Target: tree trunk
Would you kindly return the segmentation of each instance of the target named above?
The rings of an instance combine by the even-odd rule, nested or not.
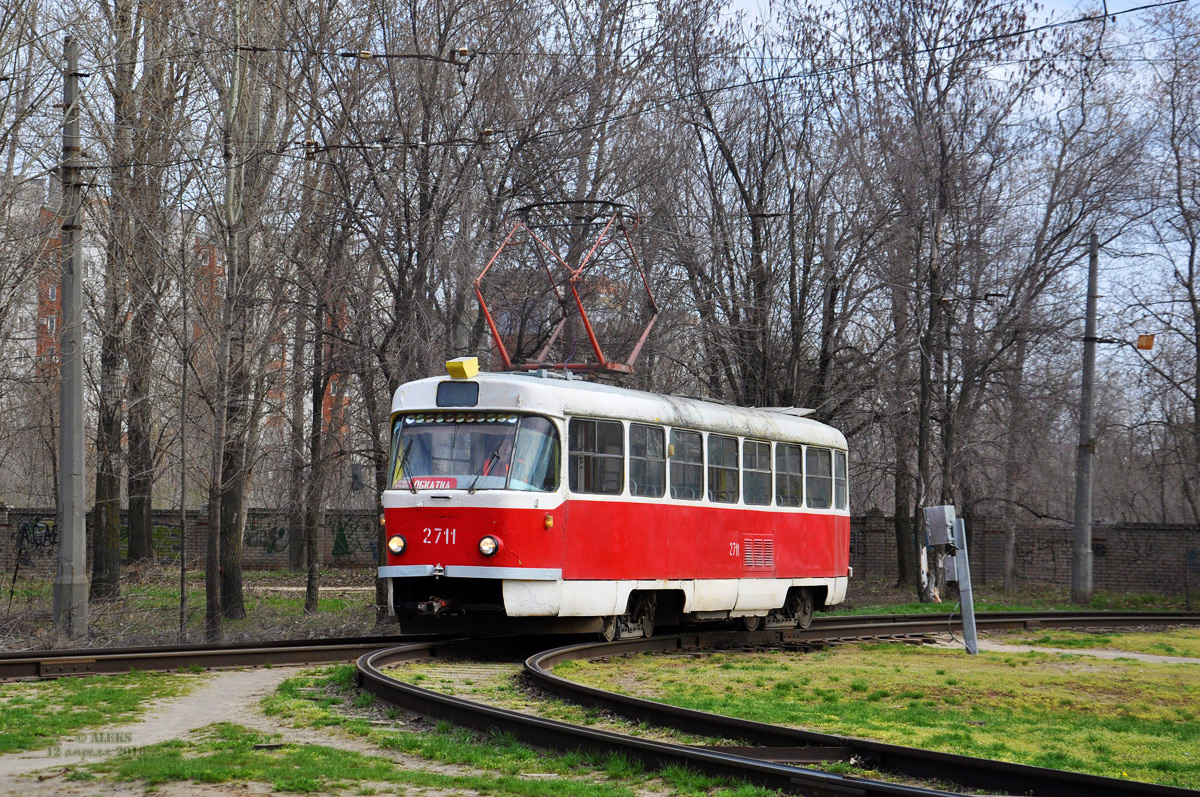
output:
[[[111,187],[108,199],[109,224],[104,279],[103,327],[100,331],[100,390],[98,400],[96,502],[91,593],[93,598],[117,598],[119,593],[120,543],[120,476],[122,389],[121,361],[125,322],[124,299],[126,292],[127,266],[132,239],[130,203],[132,193],[134,57],[137,51],[133,27],[133,7],[131,2],[117,2],[112,7],[110,23],[118,55],[118,61],[110,87],[113,111],[113,139],[110,153]]]
[[[210,477],[208,494],[205,569],[205,587],[206,605],[205,642],[219,642],[222,635],[222,625],[220,561],[221,497],[222,447],[220,443],[223,435],[223,405],[215,413],[211,455]]]
[[[291,384],[290,431],[290,502],[288,508],[288,552],[290,569],[298,572],[307,566],[305,535],[306,512],[303,498],[306,474],[304,412],[304,359],[306,322],[304,313],[297,311],[293,336],[292,359],[290,364]]]
[[[121,324],[115,261],[120,259],[122,247],[114,238],[109,245],[109,272],[106,276],[105,299],[105,327],[101,334],[100,371],[100,390],[98,403],[97,462],[94,535],[93,544],[93,572],[90,592],[92,599],[114,599],[119,597],[120,557],[120,516],[121,502],[119,457],[121,452],[121,358],[120,354]]]
[[[115,599],[120,597],[120,520],[119,481],[111,458],[101,459],[98,452],[96,483],[96,497],[93,526],[93,564],[89,598],[94,601]]]
[[[815,419],[825,423],[832,423],[832,403],[831,399],[833,367],[835,350],[836,312],[839,290],[839,283],[836,269],[834,247],[834,218],[830,215],[822,248],[826,283],[824,291],[817,371],[817,375],[813,386],[811,406],[815,409]]]
[[[220,564],[222,611],[224,617],[230,619],[240,619],[246,616],[243,591],[242,570],[242,550],[245,522],[245,511],[244,500],[246,483],[245,472],[245,444],[242,439],[228,441],[222,470],[228,475],[223,480],[223,492],[221,500]]]
[[[240,301],[235,301],[237,312],[230,349],[229,388],[226,416],[226,438],[222,468],[220,561],[222,611],[225,618],[240,619],[246,616],[244,601],[242,577],[242,551],[245,517],[244,499],[247,487],[247,440],[250,421],[249,403],[250,381],[245,353],[246,312]]]
[[[227,288],[220,335],[217,348],[216,394],[210,452],[210,473],[208,493],[205,572],[206,610],[205,636],[206,642],[219,642],[222,634],[222,604],[220,568],[220,559],[223,493],[222,480],[224,457],[226,398],[228,392],[227,383],[227,368],[229,348],[229,289]]]
[[[897,443],[896,460],[896,468],[894,472],[894,522],[897,558],[897,587],[917,588],[919,583],[917,573],[916,556],[917,548],[914,535],[913,518],[913,480],[905,465],[908,460],[907,452],[901,450],[901,446]]]
[[[943,285],[940,254],[942,217],[940,211],[934,211],[929,254],[927,326],[922,336],[919,352],[918,441],[917,498],[914,514],[918,543],[924,542],[926,532],[923,509],[929,500],[932,469],[931,457],[933,446],[933,407],[936,388],[934,366],[940,356],[943,319]],[[920,597],[922,602],[931,602],[940,599],[939,587],[945,582],[941,561],[945,546],[931,547],[928,565],[929,577],[923,586]]]
[[[388,448],[381,449],[377,442],[370,450],[373,485],[375,490],[377,506],[382,518],[383,508],[377,504],[387,486],[390,445],[390,429],[387,421],[388,413],[380,407],[375,385],[375,376],[364,347],[356,359],[364,411],[372,441],[389,440]],[[386,581],[376,578],[375,583],[375,621],[377,626],[387,623],[389,617],[388,592]],[[377,566],[387,566],[386,529],[381,522],[377,530]]]
[[[933,385],[931,348],[934,344],[931,339],[937,337],[926,331],[920,349],[920,380],[918,404],[917,457],[917,481],[916,498],[913,516],[919,551],[925,541],[926,533],[923,509],[929,500],[931,475]],[[928,562],[928,577],[921,585],[919,598],[923,603],[937,600],[937,580],[936,575],[937,549],[933,548]],[[935,292],[930,301],[929,323],[932,327],[940,316],[939,297]]]
[[[149,384],[152,361],[151,345],[152,335],[148,316],[151,311],[147,301],[136,310],[132,323],[130,339],[127,346],[129,366],[127,391],[129,456],[127,477],[129,541],[128,555],[129,561],[153,560],[155,556],[152,517],[152,493],[154,478],[154,463],[152,445],[152,425]]]
[[[98,412],[95,518],[93,532],[93,565],[90,598],[94,600],[117,599],[120,593],[120,515],[121,507],[119,458],[121,449],[120,332],[119,306],[117,302],[115,280],[111,271],[106,280],[105,301],[105,328],[101,335],[101,379]],[[109,258],[119,257],[119,245],[110,241]]]
[[[128,418],[129,466],[127,478],[129,505],[128,517],[129,535],[128,557],[130,561],[155,560],[152,514],[152,490],[154,471],[153,457],[151,449],[151,423],[149,406],[144,399],[138,405],[131,407]]]
[[[324,421],[323,412],[326,385],[325,348],[323,337],[326,321],[324,294],[328,279],[314,292],[315,304],[313,362],[311,381],[311,426],[309,432],[309,478],[305,499],[305,537],[307,574],[304,610],[305,614],[314,614],[318,608],[320,581],[320,553],[318,535],[320,523],[324,473],[323,442]]]

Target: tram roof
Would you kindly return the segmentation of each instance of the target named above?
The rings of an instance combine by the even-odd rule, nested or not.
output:
[[[784,409],[736,407],[702,399],[658,394],[579,379],[566,379],[556,375],[540,376],[536,373],[488,373],[479,374],[468,380],[438,376],[407,383],[398,388],[393,398],[392,411],[439,410],[436,399],[438,383],[450,381],[479,383],[478,403],[473,407],[457,407],[461,410],[502,410],[531,412],[555,416],[583,416],[667,425],[748,437],[808,443],[846,449],[845,435],[833,427]]]

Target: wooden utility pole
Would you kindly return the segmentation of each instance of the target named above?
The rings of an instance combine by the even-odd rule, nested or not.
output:
[[[1093,435],[1093,416],[1097,312],[1098,274],[1098,238],[1094,230],[1090,236],[1090,249],[1084,344],[1084,355],[1079,428],[1079,442],[1076,465],[1075,520],[1072,563],[1072,603],[1089,604],[1093,594],[1091,514],[1092,494],[1092,460],[1095,450]]]
[[[61,310],[59,471],[56,519],[59,541],[56,572],[53,588],[53,616],[56,626],[71,638],[85,636],[88,629],[88,604],[86,566],[84,443],[84,408],[82,350],[82,296],[80,148],[78,70],[79,44],[72,36],[66,36],[64,43],[65,58],[62,179],[63,193]]]

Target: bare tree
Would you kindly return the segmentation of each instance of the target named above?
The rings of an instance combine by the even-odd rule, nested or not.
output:
[[[1177,8],[1161,14],[1150,28],[1158,34],[1150,54],[1153,67],[1151,89],[1146,98],[1146,111],[1153,123],[1149,161],[1156,179],[1147,239],[1154,256],[1152,272],[1159,276],[1150,286],[1144,280],[1128,287],[1129,316],[1136,329],[1158,333],[1155,349],[1143,355],[1147,419],[1159,430],[1152,448],[1158,449],[1172,481],[1177,484],[1191,523],[1200,522],[1200,263],[1200,89],[1200,61],[1188,43],[1200,30],[1200,18],[1192,8]]]

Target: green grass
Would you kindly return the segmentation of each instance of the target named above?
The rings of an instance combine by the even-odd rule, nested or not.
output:
[[[1102,634],[1068,631],[1057,631],[1047,634],[1018,633],[1006,635],[999,640],[1005,643],[1031,645],[1042,647],[1077,649],[1104,649],[1167,656],[1200,658],[1200,628],[1178,628],[1162,632],[1148,633],[1138,632],[1106,633]]]
[[[695,709],[936,750],[1192,788],[1200,786],[1200,668],[1038,653],[966,655],[960,652],[899,644],[841,647],[813,654],[717,654],[701,660],[645,655],[608,662],[574,662],[556,671],[574,680],[619,691],[632,680],[639,682],[644,696]]]
[[[272,743],[276,739],[230,724],[217,724],[206,729],[198,740],[165,742],[142,750],[136,756],[126,755],[92,766],[91,770],[110,774],[118,779],[140,781],[150,788],[172,782],[230,783],[269,782],[275,791],[286,793],[323,793],[355,787],[360,795],[378,793],[376,786],[402,785],[424,789],[448,790],[527,797],[633,797],[639,792],[618,783],[571,781],[522,777],[512,774],[452,773],[415,770],[382,757],[317,745],[286,745],[273,749],[259,749],[255,746]],[[775,793],[753,788],[721,789],[721,780],[699,776],[681,768],[673,768],[662,776],[674,794],[697,795],[720,794],[729,797],[763,797]],[[618,766],[618,777],[624,776],[626,767]]]
[[[369,784],[402,784],[426,789],[455,790],[534,797],[555,797],[563,792],[557,783],[488,774],[454,774],[413,770],[396,764],[386,758],[319,745],[285,745],[274,749],[260,749],[256,746],[276,742],[277,737],[263,735],[236,725],[222,723],[206,728],[198,740],[165,742],[91,766],[92,771],[110,774],[120,780],[140,781],[148,787],[174,782],[224,783],[269,782],[275,791],[287,793],[322,793]],[[606,784],[577,784],[567,793],[587,797],[624,797],[632,792]]]
[[[0,752],[7,753],[31,750],[55,744],[63,737],[82,729],[131,720],[141,714],[151,699],[178,696],[189,691],[201,682],[203,676],[160,673],[134,673],[120,675],[61,678],[51,681],[0,684]]]
[[[431,690],[479,701],[498,707],[582,726],[602,726],[606,730],[637,737],[641,737],[681,744],[702,745],[712,743],[712,739],[627,720],[613,715],[601,714],[598,710],[545,695],[533,695],[520,686],[521,665],[497,666],[494,672],[471,679],[458,680],[445,678],[441,661],[407,662],[388,668],[384,673],[391,677]],[[716,740],[728,745],[741,745],[739,739]]]
[[[645,772],[637,762],[620,755],[602,755],[585,752],[550,752],[533,748],[504,733],[478,734],[441,720],[431,729],[416,731],[407,728],[372,724],[366,717],[349,712],[353,705],[364,702],[353,688],[354,665],[337,665],[285,680],[263,703],[264,712],[282,722],[318,728],[333,728],[381,748],[468,770],[454,779],[431,773],[407,773],[399,782],[431,788],[466,789],[485,793],[560,796],[640,795],[648,791],[711,797],[765,797],[775,793],[721,778],[706,778],[679,766],[655,773]],[[503,699],[507,688],[493,680],[482,688]],[[587,720],[588,710],[570,706],[579,719]],[[510,700],[530,700],[514,689]]]

